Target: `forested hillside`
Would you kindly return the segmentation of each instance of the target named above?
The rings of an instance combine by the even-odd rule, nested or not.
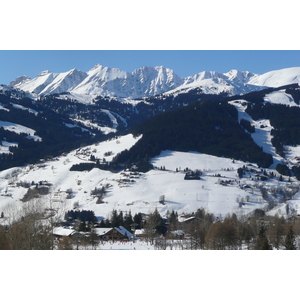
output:
[[[143,138],[138,141],[129,151],[125,151],[118,156],[115,161],[117,163],[135,163],[139,161],[147,161],[148,159],[157,155],[163,150],[188,151],[197,151],[202,153],[242,160],[256,163],[262,167],[268,167],[273,161],[271,155],[264,153],[260,147],[255,143],[251,137],[240,125],[237,119],[237,113],[236,109],[225,101],[205,101],[192,104],[185,108],[159,115],[134,128],[133,132],[135,135],[142,134]]]
[[[27,98],[16,99],[6,95],[0,94],[0,106],[1,104],[0,115],[1,124],[0,131],[0,141],[9,145],[8,150],[1,153],[0,160],[0,170],[12,167],[36,162],[40,159],[59,155],[64,152],[67,152],[77,147],[98,141],[103,140],[103,134],[98,130],[93,130],[89,128],[84,128],[84,126],[78,126],[66,116],[60,114],[51,109],[48,109],[44,106],[40,105],[40,103]],[[27,133],[32,131],[32,134]]]

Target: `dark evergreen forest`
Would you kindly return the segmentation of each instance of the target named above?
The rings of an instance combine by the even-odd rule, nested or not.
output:
[[[4,109],[0,109],[0,120],[3,121],[19,124],[32,129],[35,131],[35,135],[40,137],[43,141],[35,141],[24,133],[19,134],[0,127],[0,140],[3,141],[18,143],[18,147],[10,147],[11,154],[2,153],[0,157],[0,170],[12,167],[36,162],[40,159],[44,159],[62,154],[83,145],[103,140],[105,138],[100,131],[90,130],[81,126],[83,130],[71,121],[67,116],[63,116],[51,109],[48,109],[38,102],[27,98],[13,99],[9,96],[0,94],[0,103]],[[28,110],[17,108],[15,104],[28,108],[34,109],[36,113],[29,112]],[[66,124],[71,124],[71,126],[66,126]]]
[[[182,109],[161,114],[153,118],[134,128],[132,131],[135,135],[143,134],[143,137],[132,148],[121,153],[115,160],[116,163],[128,163],[147,162],[150,158],[160,154],[161,150],[190,151],[196,151],[217,156],[222,156],[256,163],[261,167],[268,167],[273,161],[272,156],[263,152],[261,148],[255,143],[249,134],[245,132],[238,122],[237,111],[233,106],[224,101],[205,101],[194,103]]]

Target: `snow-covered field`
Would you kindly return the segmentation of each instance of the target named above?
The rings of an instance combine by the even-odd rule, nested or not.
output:
[[[151,244],[144,241],[138,240],[134,241],[128,241],[121,242],[123,241],[107,242],[100,243],[102,242],[100,242],[96,249],[99,250],[154,250],[154,245],[151,245]]]
[[[63,204],[65,210],[74,209],[75,205],[80,209],[93,210],[99,219],[108,217],[113,209],[120,210],[125,213],[131,211],[132,215],[139,212],[150,213],[156,208],[163,215],[175,209],[180,214],[195,212],[199,208],[203,208],[216,215],[225,215],[233,212],[239,215],[247,214],[258,208],[263,208],[268,204],[262,198],[259,186],[264,184],[267,188],[285,186],[287,182],[278,182],[277,178],[263,183],[247,176],[241,179],[237,176],[237,169],[242,167],[247,163],[239,161],[193,152],[188,153],[172,151],[164,151],[150,161],[156,168],[146,173],[138,173],[126,171],[113,173],[95,168],[90,171],[69,171],[72,165],[90,161],[90,155],[109,161],[122,150],[128,149],[137,142],[140,137],[135,138],[130,134],[112,140],[78,149],[60,157],[35,165],[30,165],[25,167],[6,170],[0,173],[0,211],[5,210],[5,206],[10,203],[21,205],[21,201],[28,189],[17,184],[21,182],[36,183],[43,181],[51,184],[50,194],[46,197],[54,202]],[[184,180],[186,167],[192,170],[200,169],[203,174],[200,180]],[[97,204],[97,198],[91,194],[92,189],[106,187],[107,191],[101,203]],[[300,194],[296,194],[291,202],[291,208],[298,209]],[[165,204],[159,202],[161,195],[165,195]],[[252,164],[251,168],[260,171],[256,166]],[[285,210],[283,206],[280,211],[284,214]]]
[[[79,249],[82,250],[190,250],[190,242],[188,239],[182,240],[165,240],[164,246],[156,246],[155,243],[151,244],[152,243],[139,239],[134,240],[126,241],[100,241],[99,245],[93,246],[89,245],[83,246],[81,245]]]

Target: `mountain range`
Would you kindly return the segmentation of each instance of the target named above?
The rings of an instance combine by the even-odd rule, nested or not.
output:
[[[92,69],[87,72],[74,69],[61,73],[53,73],[49,71],[43,71],[32,79],[27,76],[22,76],[17,78],[9,84],[9,86],[18,89],[40,96],[67,92],[76,95],[105,96],[123,98],[135,99],[143,97],[148,97],[164,93],[179,93],[186,92],[192,89],[199,88],[206,94],[214,94],[227,93],[228,95],[245,94],[254,91],[260,90],[264,87],[275,87],[292,83],[299,83],[300,79],[300,68],[297,67],[268,72],[260,75],[245,71],[232,70],[226,73],[220,73],[213,71],[204,71],[184,78],[179,76],[172,70],[163,66],[153,67],[142,67],[137,69],[132,72],[128,72],[115,68],[110,68],[97,64]]]

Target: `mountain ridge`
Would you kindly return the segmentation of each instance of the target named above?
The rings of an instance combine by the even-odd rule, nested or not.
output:
[[[205,93],[219,94],[225,92],[229,95],[244,94],[254,91],[260,90],[266,87],[275,87],[292,83],[300,83],[300,67],[289,68],[271,71],[260,75],[252,73],[248,71],[241,71],[233,69],[226,73],[221,73],[214,71],[203,71],[187,77],[181,77],[176,74],[174,70],[161,66],[151,67],[147,66],[136,69],[131,72],[123,71],[117,68],[110,68],[97,64],[90,70],[85,72],[75,69],[66,72],[58,73],[52,73],[48,70],[42,72],[32,79],[26,76],[20,76],[10,83],[9,86],[26,92],[33,93],[39,96],[67,92],[80,95],[105,96],[121,98],[135,99],[152,96],[165,93],[181,93],[191,89],[200,88]]]

